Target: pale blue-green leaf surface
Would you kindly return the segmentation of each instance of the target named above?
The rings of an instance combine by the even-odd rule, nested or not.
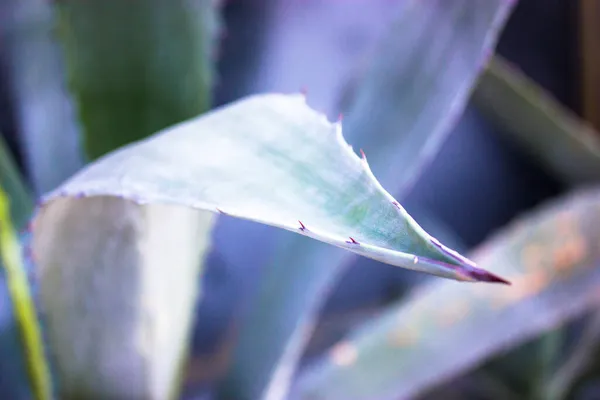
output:
[[[115,151],[84,169],[44,198],[44,204],[35,221],[36,240],[54,240],[45,234],[51,227],[44,223],[46,216],[55,216],[53,211],[77,203],[80,198],[110,196],[142,204],[175,204],[201,210],[218,212],[283,228],[390,264],[462,281],[495,280],[492,276],[429,236],[381,186],[372,174],[365,158],[359,158],[344,141],[340,124],[333,124],[307,106],[302,96],[269,94],[249,97],[200,117],[175,125],[148,139]]]
[[[436,0],[432,1],[403,1],[390,11],[398,14],[384,39],[372,53],[363,55],[371,62],[355,85],[355,98],[343,120],[345,136],[351,144],[364,149],[374,172],[392,193],[405,193],[427,160],[436,152],[462,111],[477,77],[493,50],[499,33],[515,2],[503,0],[481,2]],[[262,272],[264,279],[260,284],[259,291],[242,323],[232,366],[221,386],[222,398],[250,399],[267,398],[271,400],[284,398],[296,364],[308,339],[317,314],[329,291],[354,258],[350,254],[299,238],[289,237],[282,242],[275,256]]]
[[[247,98],[166,129],[147,139],[119,149],[95,161],[45,197],[33,223],[33,254],[38,266],[42,303],[48,322],[49,339],[57,364],[63,396],[88,396],[98,390],[104,396],[162,398],[173,391],[172,383],[181,357],[191,317],[199,263],[208,245],[212,211],[283,228],[393,265],[463,281],[505,282],[430,237],[377,182],[364,159],[357,156],[343,140],[340,124],[329,123],[324,116],[309,108],[301,95],[266,94]]]

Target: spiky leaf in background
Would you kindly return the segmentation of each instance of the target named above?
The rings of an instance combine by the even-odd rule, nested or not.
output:
[[[435,152],[464,107],[472,86],[494,47],[498,35],[514,3],[502,0],[481,3],[475,8],[467,1],[441,1],[408,1],[398,4],[398,16],[390,28],[384,41],[379,44],[364,80],[357,81],[356,99],[343,123],[349,142],[365,149],[373,169],[386,185],[397,191],[411,181],[423,166],[421,157]],[[325,300],[330,289],[352,261],[351,255],[297,238],[289,237],[282,243],[264,271],[259,291],[241,325],[232,365],[220,388],[222,398],[250,399],[261,398],[276,399],[285,398],[295,366],[310,335],[319,309]]]
[[[62,0],[57,3],[58,33],[65,51],[69,85],[78,109],[83,132],[83,145],[87,155],[92,160],[122,145],[142,138],[173,124],[192,117],[210,108],[215,42],[219,30],[216,8],[220,2],[213,0],[153,0],[149,2],[110,0],[94,0],[90,1]]]
[[[19,136],[17,141],[21,148],[32,191],[39,195],[55,187],[82,166],[83,162],[79,145],[78,128],[72,105],[70,101],[64,78],[64,67],[59,46],[53,34],[54,21],[53,2],[42,0],[5,0],[0,3],[0,38],[2,45],[1,56],[6,88],[11,100],[10,105],[14,112],[15,127]]]
[[[185,343],[185,336],[192,314],[197,266],[205,248],[197,246],[208,238],[210,223],[206,210],[274,225],[388,263],[458,280],[504,282],[500,278],[479,268],[423,231],[372,175],[365,160],[358,157],[344,142],[339,124],[331,124],[307,106],[301,96],[265,95],[252,97],[175,126],[151,138],[120,149],[94,162],[46,197],[33,222],[33,252],[38,268],[43,309],[47,320],[49,342],[56,359],[61,393],[67,398],[93,395],[162,398],[172,389],[173,369]]]
[[[520,145],[534,158],[565,183],[572,185],[600,182],[600,136],[585,122],[581,120],[554,99],[539,86],[500,57],[495,57],[482,76],[473,95],[474,102],[480,110],[502,130],[511,140]]]
[[[485,358],[560,325],[599,304],[600,270],[597,264],[600,255],[595,244],[600,240],[598,202],[600,193],[597,189],[579,192],[516,222],[513,226],[482,245],[473,255],[477,261],[503,272],[514,281],[512,290],[481,290],[477,287],[461,288],[449,282],[436,282],[419,290],[405,301],[390,307],[382,316],[370,321],[332,349],[329,355],[300,378],[297,395],[298,399],[390,399],[414,397],[430,386],[450,379],[482,362]]]

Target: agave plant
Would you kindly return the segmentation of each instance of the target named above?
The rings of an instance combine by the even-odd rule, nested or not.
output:
[[[402,204],[419,176],[440,148],[469,100],[566,184],[596,183],[600,152],[598,136],[500,58],[493,56],[496,41],[515,4],[510,1],[406,1],[398,3],[386,31],[367,55],[369,62],[353,69],[352,89],[343,94],[344,117],[334,122],[311,106],[310,94],[259,92],[220,106],[214,105],[215,55],[220,28],[220,2],[151,0],[143,7],[134,1],[65,1],[35,6],[56,28],[59,52],[48,29],[20,38],[22,46],[43,43],[64,66],[45,77],[53,88],[69,87],[66,100],[77,111],[77,125],[65,112],[59,126],[78,126],[86,165],[41,197],[35,210],[12,162],[3,156],[0,181],[10,200],[10,213],[0,214],[1,251],[11,290],[28,370],[29,384],[36,398],[168,399],[181,397],[186,383],[190,334],[210,321],[196,317],[195,306],[204,302],[211,256],[222,251],[213,231],[235,218],[282,229],[249,239],[273,248],[272,258],[261,269],[257,287],[235,327],[223,369],[207,382],[210,395],[218,399],[389,399],[435,396],[434,388],[473,372],[505,378],[494,365],[476,368],[490,357],[534,339],[555,356],[547,363],[559,366],[535,385],[535,396],[564,399],[584,374],[579,347],[562,349],[558,329],[597,306],[598,274],[595,223],[597,190],[579,190],[523,218],[465,256],[427,232]],[[366,318],[314,362],[302,363],[302,356],[318,322],[319,312],[334,286],[357,257],[437,276],[412,295],[398,300]],[[20,267],[13,226],[19,227],[30,218],[29,232],[20,238],[31,268]],[[33,270],[31,285],[41,314],[38,318],[30,301],[23,269]],[[594,343],[598,323],[591,319],[586,347]],[[53,134],[55,126],[39,127],[36,135]],[[27,81],[27,75],[14,68],[17,83]],[[520,348],[507,357],[522,358],[529,350]],[[24,90],[19,104],[31,101]],[[14,390],[11,398],[28,397]]]

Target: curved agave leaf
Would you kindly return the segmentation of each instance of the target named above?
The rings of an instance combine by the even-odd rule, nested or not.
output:
[[[521,343],[540,333],[556,327],[599,303],[600,271],[598,266],[600,231],[596,228],[600,222],[599,189],[574,194],[519,221],[480,247],[472,256],[475,260],[507,275],[514,282],[511,288],[489,287],[462,287],[449,282],[435,282],[416,292],[412,298],[390,307],[385,313],[369,322],[331,349],[330,356],[301,376],[295,398],[317,400],[395,399],[414,397],[433,385],[447,380],[476,365],[493,354]]]
[[[436,153],[464,108],[476,79],[492,52],[499,34],[515,2],[502,0],[480,2],[475,5],[470,1],[445,0],[415,1],[399,1],[391,12],[397,13],[383,41],[376,46],[366,70],[355,83],[353,101],[343,122],[345,135],[349,141],[364,148],[372,161],[372,170],[393,193],[405,194],[429,158]],[[285,398],[296,364],[309,337],[320,307],[324,302],[330,289],[354,259],[351,254],[295,237],[286,237],[263,272],[259,292],[242,324],[232,366],[220,388],[222,398],[251,399],[263,398],[272,400]]]
[[[90,394],[90,388],[101,390],[104,397],[120,396],[154,398],[165,398],[175,365],[183,350],[178,347],[189,325],[198,259],[207,246],[195,246],[194,237],[201,243],[207,243],[211,223],[208,210],[276,226],[391,264],[462,281],[506,282],[500,278],[482,269],[428,235],[380,185],[371,173],[364,158],[360,159],[343,140],[340,124],[331,124],[307,106],[302,97],[271,94],[251,97],[167,129],[149,139],[126,146],[94,162],[46,197],[33,221],[33,252],[39,268],[42,302],[48,321],[50,344],[59,360],[57,364],[62,382],[69,381],[67,396]],[[145,314],[137,310],[160,308],[160,293],[174,298],[168,302],[179,311],[167,310],[154,314],[154,319],[144,322]],[[151,372],[143,370],[143,359],[164,349],[166,361],[157,356]],[[150,380],[158,387],[147,388],[146,374],[160,374],[163,368],[169,371],[164,379]],[[91,333],[105,332],[100,326],[111,326],[112,333],[97,337]],[[129,339],[117,344],[114,339],[122,336]],[[139,377],[123,373],[138,370]],[[99,298],[106,300],[98,305],[94,300]],[[178,271],[163,271],[167,266]],[[165,281],[167,275],[176,281]]]
[[[70,217],[61,214],[80,203],[82,198],[109,196],[142,204],[175,204],[195,209],[212,211],[275,226],[313,238],[389,264],[462,281],[504,282],[501,278],[476,267],[473,263],[429,236],[381,186],[370,171],[365,157],[359,158],[343,140],[340,124],[331,124],[321,115],[310,109],[300,95],[291,96],[271,94],[251,97],[165,130],[152,138],[118,150],[81,171],[59,188],[45,197],[34,226],[34,242],[41,246],[36,253],[43,258],[48,245],[60,239],[48,234],[54,227],[48,221]]]
[[[591,126],[579,119],[535,83],[500,57],[496,56],[482,75],[473,94],[473,98],[478,108],[491,120],[503,128],[500,131],[521,146],[550,171],[564,182],[573,185],[598,182],[600,178],[600,138]]]

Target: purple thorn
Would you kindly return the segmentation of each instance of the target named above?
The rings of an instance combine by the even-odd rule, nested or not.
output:
[[[468,272],[468,275],[478,281],[485,282],[495,283],[499,283],[507,285],[512,285],[509,281],[483,269],[476,268]]]
[[[308,93],[308,91],[306,87],[307,86],[302,86],[300,89],[300,93],[306,98]]]
[[[338,116],[338,122],[342,122],[343,118],[343,113],[340,113]]]
[[[226,213],[219,208],[217,206],[216,211],[223,215],[227,215]]]
[[[396,200],[392,201],[392,204],[398,208],[399,210],[400,208],[400,203],[399,205],[398,201],[394,201]]]
[[[366,162],[366,156],[362,148],[361,147],[360,152],[361,156],[364,162],[365,160]]]
[[[299,230],[304,231],[306,230],[306,228],[304,224],[299,220],[298,221],[300,225],[300,226]]]
[[[359,245],[360,243],[355,240],[354,238],[350,237],[349,236],[350,240],[351,241],[346,241],[346,243]]]

